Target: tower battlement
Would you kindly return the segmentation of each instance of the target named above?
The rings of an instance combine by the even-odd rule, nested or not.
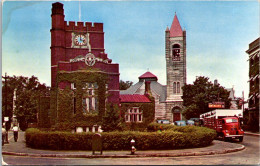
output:
[[[58,2],[54,3],[52,5],[52,15],[64,15],[63,4]]]
[[[70,22],[64,21],[65,29],[65,30],[80,31],[90,31],[99,32],[103,32],[103,23],[99,23],[85,22],[80,22],[68,21]]]

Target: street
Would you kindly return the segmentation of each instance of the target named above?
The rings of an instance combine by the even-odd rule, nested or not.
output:
[[[214,155],[200,156],[178,157],[164,157],[142,158],[92,158],[94,159],[86,158],[61,158],[39,157],[28,157],[14,156],[4,155],[4,161],[10,165],[127,165],[186,165],[228,165],[226,164],[233,165],[259,165],[259,137],[253,136],[245,135],[244,141],[242,143],[246,148],[242,151],[224,154]],[[15,143],[13,141],[12,134],[10,134],[9,138],[11,143]],[[238,143],[237,141],[233,141],[233,143]]]

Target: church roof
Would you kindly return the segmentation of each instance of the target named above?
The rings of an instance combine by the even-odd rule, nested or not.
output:
[[[145,73],[139,77],[139,79],[152,78],[156,78],[154,79],[158,80],[157,76],[156,76],[150,72],[149,71]]]
[[[183,36],[183,32],[181,26],[177,17],[176,12],[170,29],[170,37],[172,37]]]
[[[159,95],[159,101],[162,102],[166,101],[166,93],[167,89],[166,86],[162,85],[156,81],[151,81],[150,85],[151,91],[157,93],[155,94]],[[137,83],[133,85],[129,88],[126,90],[124,90],[120,91],[120,96],[125,95],[142,94],[146,93],[145,92],[144,86],[145,82],[137,82]]]
[[[149,98],[147,96],[138,94],[121,94],[120,97],[121,103],[147,103],[151,102]]]

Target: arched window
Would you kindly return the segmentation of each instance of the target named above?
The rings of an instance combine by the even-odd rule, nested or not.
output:
[[[173,85],[173,94],[179,94],[180,92],[180,82],[174,82]]]
[[[175,43],[172,47],[172,60],[175,61],[180,61],[180,45],[176,44]]]
[[[176,91],[177,85],[175,81],[173,84],[173,94],[176,94]]]
[[[180,93],[180,82],[177,82],[177,93]]]

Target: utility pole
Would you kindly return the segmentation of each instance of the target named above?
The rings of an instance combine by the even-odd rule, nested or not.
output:
[[[244,114],[244,91],[242,91],[242,110]]]
[[[6,82],[7,78],[7,74],[6,72],[4,77],[3,77],[5,81],[4,83],[5,87],[5,115],[4,116],[8,115],[7,114],[7,80]]]
[[[8,117],[8,121],[5,120],[7,119],[4,119],[5,123],[6,133],[6,143],[9,143],[8,138],[8,128],[9,130],[8,125],[10,124],[8,124],[10,120],[8,111],[7,110],[7,77],[8,79],[7,74],[6,72],[4,77],[3,77],[5,81],[4,83],[5,87],[5,113],[4,118],[7,117]]]

